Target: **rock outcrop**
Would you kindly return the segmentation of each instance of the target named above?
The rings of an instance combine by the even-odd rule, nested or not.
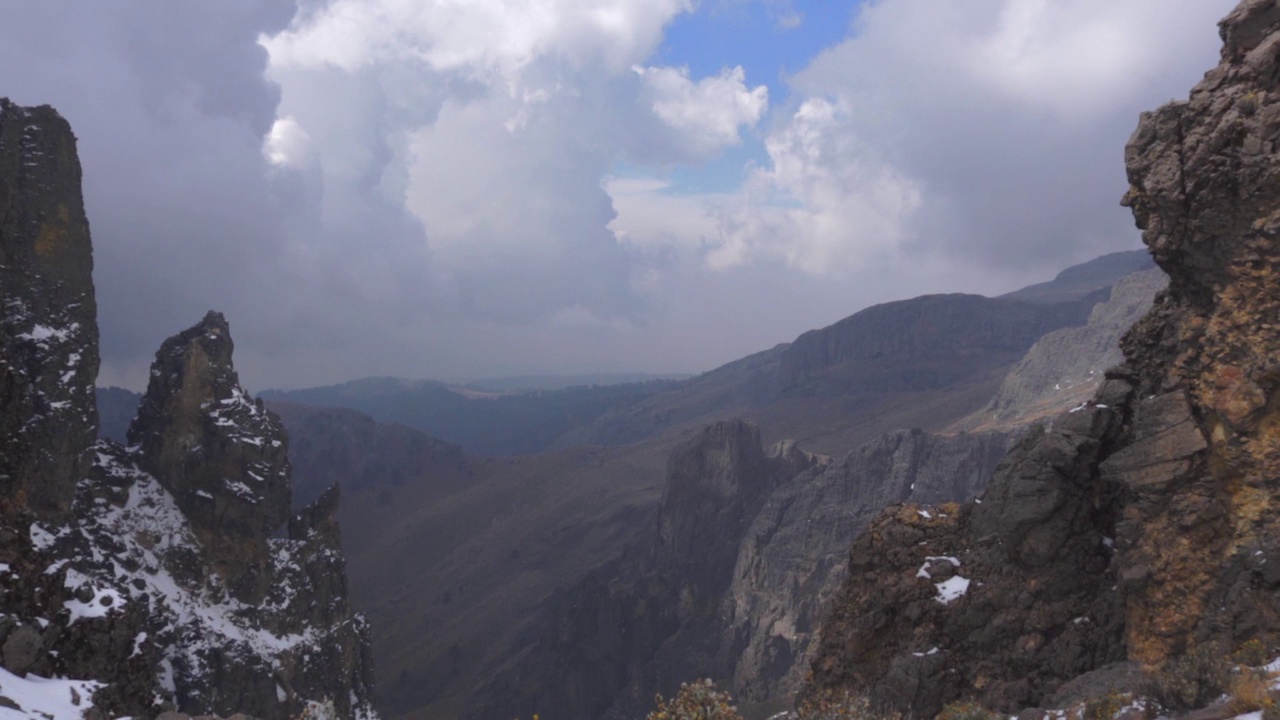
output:
[[[966,499],[981,491],[1009,443],[1009,435],[994,433],[940,437],[916,430],[893,432],[835,462],[782,441],[765,451],[754,425],[732,420],[707,427],[672,453],[660,512],[651,535],[552,600],[550,631],[528,654],[484,689],[469,716],[477,718],[542,712],[568,718],[626,718],[645,713],[655,692],[670,694],[691,677],[711,677],[753,708],[785,707],[800,684],[827,603],[845,575],[842,559],[852,539],[883,506],[909,498],[937,501]]]
[[[645,712],[655,690],[670,694],[682,682],[730,662],[721,645],[723,623],[719,612],[731,581],[738,549],[750,522],[773,491],[793,474],[822,461],[787,445],[765,453],[757,427],[738,420],[712,424],[678,447],[671,455],[659,517],[650,536],[621,559],[598,570],[553,600],[552,623],[546,635],[530,652],[527,660],[493,680],[467,715],[476,718],[529,715],[532,711],[567,718],[634,717]]]
[[[1157,293],[1166,287],[1168,280],[1163,271],[1153,268],[1125,276],[1111,288],[1109,299],[1094,306],[1087,325],[1060,329],[1045,335],[1033,345],[1024,358],[1012,367],[994,398],[981,410],[956,425],[963,430],[999,430],[1019,427],[1035,422],[1046,422],[1058,414],[1091,398],[1102,383],[1105,371],[1123,361],[1120,341],[1124,334],[1149,311]]]
[[[350,609],[336,523],[337,491],[328,493],[289,522],[286,537],[272,537],[288,520],[290,480],[283,429],[237,384],[226,321],[216,314],[164,344],[132,435],[138,448],[99,441],[93,386],[98,360],[91,249],[80,194],[74,140],[65,121],[49,108],[24,109],[0,99],[0,295],[4,303],[0,334],[0,706],[32,718],[51,716],[41,699],[58,693],[59,713],[87,712],[89,717],[149,717],[174,709],[194,715],[245,713],[268,720],[309,714],[371,719],[371,666],[365,622]]]
[[[253,603],[267,591],[267,537],[289,517],[291,492],[286,433],[278,418],[249,396],[239,384],[232,362],[233,345],[227,320],[219,313],[209,312],[200,323],[164,341],[152,365],[148,387],[128,434],[130,445],[140,448],[140,466],[162,482],[189,520],[211,563],[221,572],[241,599]]]
[[[775,491],[752,522],[737,555],[732,583],[723,603],[722,615],[728,618],[725,645],[732,648],[730,672],[720,679],[741,703],[782,705],[790,701],[803,682],[817,644],[818,631],[832,599],[846,577],[847,553],[852,541],[884,507],[901,502],[944,503],[971,499],[982,491],[1013,439],[1007,433],[984,433],[941,436],[917,430],[894,431],[848,454],[838,462],[822,465],[798,475]]]
[[[905,505],[880,518],[850,551],[850,575],[824,631],[810,692],[865,688],[877,699],[926,716],[953,699],[969,697],[1005,711],[1045,703],[1058,687],[1078,675],[1126,659],[1152,664],[1206,646],[1225,653],[1252,639],[1273,648],[1280,639],[1280,574],[1273,568],[1280,528],[1280,364],[1280,154],[1280,7],[1272,0],[1245,0],[1221,23],[1222,60],[1184,100],[1144,115],[1125,152],[1131,187],[1125,196],[1153,256],[1171,280],[1151,311],[1124,339],[1125,365],[1110,372],[1094,400],[1018,446],[1002,464],[980,504],[951,509],[945,519]]]
[[[81,171],[71,127],[50,107],[24,108],[0,98],[0,497],[45,517],[65,516],[70,510],[76,482],[87,473],[91,459],[88,449],[95,440],[97,420],[93,394],[99,359],[89,226],[83,208],[80,185]]]

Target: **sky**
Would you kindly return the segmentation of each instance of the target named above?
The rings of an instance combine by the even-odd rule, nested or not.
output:
[[[14,0],[0,4],[0,97],[58,108],[77,132],[93,239],[103,361],[99,384],[141,388],[158,344],[217,308],[230,320],[241,378],[251,388],[295,388],[375,375],[444,379],[595,372],[699,372],[791,339],[879,302],[940,292],[1000,293],[1049,278],[1070,264],[1141,245],[1130,215],[1117,204],[1126,187],[1122,150],[1141,112],[1185,95],[1219,55],[1216,25],[1235,0],[310,0],[118,0]]]

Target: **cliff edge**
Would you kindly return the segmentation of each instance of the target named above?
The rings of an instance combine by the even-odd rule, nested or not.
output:
[[[1272,0],[1246,0],[1221,22],[1222,60],[1184,100],[1144,115],[1125,152],[1131,187],[1125,196],[1155,261],[1169,276],[1169,287],[1123,341],[1126,363],[1109,371],[1095,397],[1016,447],[1002,463],[981,501],[944,511],[902,505],[881,516],[851,549],[849,576],[824,627],[809,694],[863,688],[879,701],[928,717],[955,699],[970,698],[1002,711],[1045,704],[1065,682],[1111,663],[1130,660],[1153,665],[1206,646],[1227,653],[1253,639],[1273,648],[1280,639],[1280,572],[1274,559],[1280,551],[1280,310],[1280,154],[1280,5]]]

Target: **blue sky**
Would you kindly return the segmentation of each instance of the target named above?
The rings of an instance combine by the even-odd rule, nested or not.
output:
[[[653,63],[688,66],[694,77],[713,75],[726,67],[743,66],[749,85],[764,84],[769,88],[771,105],[786,100],[785,76],[803,69],[820,52],[845,38],[859,2],[848,0],[797,0],[787,3],[734,0],[706,0],[692,12],[678,15],[667,28],[665,37]]]
[[[742,66],[749,86],[764,85],[768,88],[770,107],[785,105],[789,98],[788,76],[806,67],[819,53],[845,39],[861,2],[854,0],[781,0],[777,1],[705,0],[691,12],[678,15],[667,28],[664,41],[651,61],[656,64],[688,67],[692,77],[714,76],[726,68]],[[725,149],[720,156],[702,165],[679,165],[669,170],[667,194],[709,193],[726,192],[739,187],[745,166],[767,164],[762,134],[757,128],[742,132],[742,145]],[[619,166],[619,175],[634,174],[634,168]]]

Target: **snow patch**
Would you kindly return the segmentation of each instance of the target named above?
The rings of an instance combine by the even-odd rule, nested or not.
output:
[[[938,593],[936,600],[940,603],[946,605],[966,594],[969,588],[971,580],[957,575],[945,581],[935,584]]]
[[[105,685],[95,681],[83,680],[49,679],[30,674],[23,678],[0,668],[0,694],[16,703],[22,710],[0,707],[0,720],[81,720],[86,710],[92,707],[91,696]]]
[[[56,540],[56,536],[52,533],[44,528],[38,523],[33,523],[30,527],[30,537],[33,545],[37,551],[46,551],[53,545]]]

